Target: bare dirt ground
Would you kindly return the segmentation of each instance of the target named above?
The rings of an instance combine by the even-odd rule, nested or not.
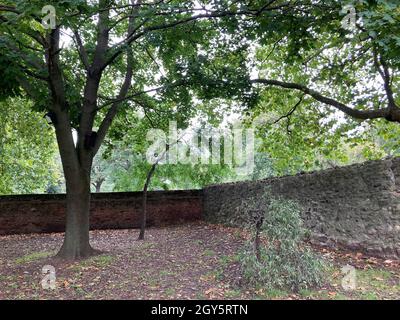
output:
[[[0,299],[400,299],[400,262],[364,256],[360,253],[313,247],[323,258],[331,262],[326,286],[313,290],[304,290],[295,294],[279,290],[267,291],[262,288],[244,288],[237,285],[240,281],[240,273],[238,269],[237,254],[244,241],[243,233],[237,229],[202,223],[188,225],[147,230],[146,241],[137,241],[138,230],[107,230],[91,232],[91,244],[105,253],[86,260],[75,262],[65,262],[52,258],[62,243],[63,234],[41,234],[0,236]],[[341,286],[343,275],[340,268],[347,264],[356,267],[357,285],[356,290],[346,291]],[[56,288],[52,290],[44,290],[41,285],[43,265],[53,265],[56,270]]]

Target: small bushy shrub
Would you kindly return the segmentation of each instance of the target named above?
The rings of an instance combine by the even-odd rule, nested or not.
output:
[[[251,199],[242,204],[241,211],[248,221],[247,225],[252,234],[252,238],[243,249],[239,256],[244,284],[255,286],[262,286],[268,289],[281,289],[295,291],[317,287],[323,284],[325,269],[325,263],[303,244],[303,240],[306,233],[300,214],[300,208],[295,202],[281,199],[271,199],[266,192],[263,196]]]

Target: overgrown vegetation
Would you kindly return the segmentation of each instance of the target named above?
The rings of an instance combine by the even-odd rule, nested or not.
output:
[[[302,243],[306,233],[301,220],[299,206],[293,201],[281,199],[271,199],[269,191],[265,191],[261,197],[251,198],[242,204],[240,209],[248,219],[247,226],[251,230],[252,237],[246,244],[239,256],[243,278],[243,284],[247,285],[264,287],[268,290],[277,289],[284,289],[296,292],[306,289],[318,287],[324,284],[326,264]]]

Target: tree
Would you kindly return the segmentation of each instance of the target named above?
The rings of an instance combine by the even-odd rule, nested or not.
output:
[[[185,64],[197,60],[196,53],[201,50],[207,54],[211,53],[212,42],[227,42],[223,35],[237,28],[246,17],[259,16],[265,12],[282,9],[283,4],[275,5],[276,1],[239,3],[235,1],[190,1],[183,3],[179,1],[122,1],[100,0],[96,2],[70,0],[66,1],[4,1],[0,8],[0,47],[3,67],[6,63],[9,69],[6,75],[14,81],[8,83],[2,95],[17,94],[20,87],[34,100],[36,110],[47,110],[51,112],[64,172],[67,196],[67,212],[65,240],[57,256],[73,259],[89,256],[95,252],[89,243],[90,176],[93,158],[99,149],[119,109],[141,103],[152,92],[165,93],[166,99],[179,101],[177,115],[190,113],[190,108],[182,108],[189,105],[191,99],[183,73]],[[41,8],[49,4],[54,5],[56,13],[55,29],[45,30],[41,22]],[[169,77],[162,76],[157,81],[158,63],[161,59]],[[75,127],[77,134],[77,142],[75,146],[72,131]],[[74,45],[62,45],[70,36]]]
[[[67,217],[65,239],[58,256],[72,259],[89,256],[94,252],[89,243],[90,179],[93,159],[103,142],[115,118],[129,108],[142,107],[146,113],[153,111],[161,117],[164,110],[170,110],[180,127],[184,127],[195,112],[196,99],[201,101],[224,98],[228,101],[237,101],[249,108],[256,107],[260,97],[260,85],[277,86],[297,91],[320,102],[328,104],[353,117],[364,119],[383,118],[389,121],[398,121],[399,115],[397,99],[398,88],[393,86],[398,76],[398,37],[394,31],[398,29],[398,9],[394,1],[368,1],[355,4],[359,12],[365,12],[364,25],[358,25],[359,33],[367,47],[347,40],[346,32],[340,32],[341,4],[333,0],[259,1],[212,0],[206,1],[122,1],[101,0],[97,2],[80,0],[49,1],[56,9],[56,24],[54,29],[45,30],[41,22],[41,9],[48,1],[6,1],[0,7],[0,43],[1,69],[5,76],[0,79],[1,97],[19,94],[22,88],[35,103],[34,108],[39,111],[51,111],[66,183],[67,199]],[[359,110],[316,90],[309,85],[319,65],[327,59],[335,59],[334,55],[344,44],[346,50],[340,51],[342,58],[348,47],[355,48],[353,63],[341,68],[335,60],[335,71],[362,66],[364,62],[368,68],[360,68],[368,77],[372,67],[376,68],[383,82],[387,107]],[[269,63],[267,76],[280,72],[285,79],[264,77],[250,78],[251,70],[255,66],[251,53],[257,47],[269,48],[279,41],[285,45]],[[355,88],[352,73],[338,92],[342,95],[346,88]],[[340,77],[334,78],[329,68],[322,73],[323,78],[341,81]],[[303,73],[302,62],[313,68],[314,73]],[[334,53],[329,54],[323,47],[326,41]],[[77,131],[77,144],[73,140],[72,128]],[[352,90],[347,90],[346,98],[352,95]],[[308,80],[304,84],[295,80]],[[379,93],[375,98],[383,98]]]
[[[327,162],[335,165],[348,163],[357,159],[349,159],[352,153],[349,148],[357,145],[363,147],[362,151],[358,146],[358,151],[364,155],[363,159],[379,158],[388,153],[394,153],[388,148],[381,150],[380,145],[395,145],[400,103],[399,68],[400,40],[399,36],[400,7],[397,1],[347,1],[345,2],[323,2],[324,7],[316,5],[311,16],[307,13],[291,17],[296,21],[296,37],[280,33],[270,34],[267,41],[257,48],[255,55],[255,63],[258,74],[250,80],[259,94],[258,104],[253,108],[248,110],[250,121],[259,120],[259,136],[263,141],[263,151],[268,153],[280,174],[291,174],[303,170],[320,169],[326,167]],[[342,5],[354,4],[356,15],[355,24],[348,30],[341,26],[341,21],[345,15],[338,16]]]
[[[330,17],[326,14],[318,14],[314,22],[307,20],[307,16],[298,23],[299,40],[293,42],[282,37],[276,41],[269,52],[262,51],[263,61],[261,65],[261,74],[266,76],[255,78],[250,81],[256,85],[273,86],[298,92],[303,96],[310,97],[316,101],[334,108],[355,119],[360,120],[376,119],[383,118],[390,122],[400,123],[400,109],[398,100],[400,91],[398,82],[400,62],[399,56],[400,50],[400,29],[399,25],[400,17],[400,7],[397,1],[389,0],[385,1],[348,1],[354,8],[357,15],[354,25],[347,30],[338,25],[340,20]],[[285,51],[289,53],[288,60],[281,59]],[[271,78],[279,73],[283,80]],[[319,18],[325,18],[325,24],[320,23]],[[273,63],[274,69],[270,68]]]
[[[92,191],[97,193],[102,191],[111,192],[115,186],[115,182],[121,170],[125,170],[131,166],[132,158],[132,150],[125,150],[119,147],[113,148],[112,152],[106,152],[106,148],[102,147],[94,159],[92,167],[91,177]]]
[[[155,164],[152,164],[150,169],[147,174],[146,180],[143,189],[142,212],[141,221],[141,226],[139,235],[138,240],[144,240],[147,218],[147,193],[149,185],[150,185],[151,179],[155,171],[157,166],[157,162],[153,163]]]
[[[52,184],[56,184],[60,177],[59,174],[56,159],[57,148],[52,133],[49,129],[45,119],[31,109],[31,103],[25,99],[19,98],[10,98],[0,103],[0,194],[21,194],[34,192],[39,193],[45,192],[48,187]]]
[[[262,194],[244,200],[239,208],[242,215],[241,219],[251,236],[244,248],[238,257],[244,285],[263,286],[269,289],[287,289],[297,292],[302,289],[319,287],[323,284],[326,277],[326,263],[305,246],[303,241],[306,237],[306,230],[303,226],[303,221],[301,217],[301,207],[296,203],[286,199],[274,198],[268,189],[264,189]]]

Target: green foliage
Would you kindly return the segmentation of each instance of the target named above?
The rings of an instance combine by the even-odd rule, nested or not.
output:
[[[28,101],[21,98],[10,98],[0,104],[0,194],[31,193],[41,193],[46,191],[47,187],[53,184],[57,184],[60,179],[61,173],[56,161],[56,157],[57,149],[52,128],[48,126],[42,114],[36,112],[31,110],[32,104]]]
[[[115,185],[115,190],[136,190],[141,188],[148,168],[143,156],[147,146],[144,134],[151,127],[167,130],[169,120],[176,120],[179,128],[187,128],[195,121],[218,125],[227,115],[227,110],[242,114],[250,122],[261,115],[266,119],[256,130],[260,141],[255,172],[249,179],[257,179],[276,174],[292,174],[300,171],[319,169],[398,153],[397,126],[383,121],[359,123],[306,96],[290,116],[286,117],[302,96],[297,92],[268,87],[258,88],[250,84],[249,79],[255,75],[304,84],[357,109],[374,109],[386,102],[381,80],[373,61],[373,49],[386,60],[392,75],[392,85],[395,98],[399,97],[400,40],[399,35],[400,8],[396,0],[365,1],[351,0],[341,1],[325,0],[273,1],[270,8],[262,13],[256,11],[266,5],[265,1],[214,0],[210,1],[170,1],[138,6],[134,16],[137,34],[146,31],[129,45],[124,47],[120,56],[104,69],[96,101],[99,107],[94,122],[94,130],[99,127],[110,106],[110,100],[117,96],[126,71],[126,49],[131,48],[134,68],[128,95],[132,97],[122,104],[112,126],[104,153],[109,155],[116,141],[125,140],[115,149],[130,150],[130,170],[115,165],[103,163],[103,170],[94,179],[113,176],[114,182],[109,181],[108,186]],[[14,7],[16,12],[1,11],[0,41],[0,99],[21,94],[21,85],[29,93],[33,109],[42,111],[51,107],[51,96],[45,79],[48,75],[48,69],[44,62],[44,48],[37,39],[45,39],[48,33],[41,24],[41,9],[45,4],[55,6],[64,44],[58,53],[71,125],[77,129],[81,115],[87,74],[74,41],[66,41],[75,29],[79,33],[89,61],[93,61],[96,44],[99,3],[80,0],[44,1],[3,0],[2,4]],[[172,166],[167,165],[157,168],[153,188],[189,188],[236,178],[224,166],[184,165]],[[111,29],[109,49],[105,58],[112,56],[121,40],[126,37],[128,18],[131,12],[129,1],[113,2],[109,25]],[[220,18],[199,19],[162,27],[203,12],[198,8],[201,3],[210,11],[229,12],[252,10],[254,14],[246,15],[222,14]],[[343,17],[342,8],[348,4],[355,5],[360,27],[353,31],[343,29],[339,23]],[[117,163],[126,155],[118,154],[109,161]],[[139,92],[158,87],[164,88],[147,94]],[[142,112],[146,118],[138,119],[135,112]],[[15,176],[17,171],[11,166],[8,170]]]
[[[271,199],[269,193],[264,193],[262,197],[249,199],[240,207],[242,214],[248,217],[248,226],[253,234],[253,240],[248,242],[242,251],[239,257],[243,274],[244,284],[264,287],[269,290],[274,289],[285,289],[297,292],[302,289],[317,287],[324,283],[325,271],[325,263],[302,243],[306,232],[301,219],[299,206],[292,201],[280,199]],[[257,239],[257,233],[254,220],[255,216],[263,219],[260,229],[261,239]],[[261,245],[257,248],[256,241],[261,241]]]
[[[112,152],[108,158],[105,151],[102,150],[95,160],[92,172],[92,182],[93,187],[97,181],[103,181],[103,186],[102,191],[142,191],[149,170],[151,166],[148,162],[145,157],[132,147],[124,146],[120,144],[115,144]],[[223,182],[230,178],[234,178],[232,170],[228,167],[224,165],[188,164],[163,164],[158,166],[152,178],[149,190],[166,190],[199,189],[207,185],[217,183]]]
[[[0,44],[0,73],[1,77],[0,78],[0,101],[4,100],[10,96],[16,96],[21,93],[20,86],[16,78],[20,75],[16,66],[15,59],[13,59],[8,55],[6,53],[7,49]]]
[[[201,104],[198,109],[194,109],[192,116],[196,116],[196,125],[185,123],[186,120],[190,120],[191,116],[185,116],[179,119],[175,118],[176,112],[166,103],[159,103],[154,110],[143,109],[145,116],[131,110],[125,110],[115,120],[105,147],[97,157],[100,161],[102,167],[101,171],[106,172],[108,186],[112,186],[112,191],[139,191],[143,189],[147,174],[151,167],[146,158],[146,152],[152,142],[147,140],[146,136],[150,129],[161,129],[167,136],[169,133],[169,121],[176,121],[178,129],[190,127],[194,129],[202,126],[211,123],[217,126],[221,122],[220,113],[214,113],[210,110],[215,106]],[[223,182],[236,179],[234,172],[229,166],[222,164],[203,164],[199,163],[181,164],[163,164],[159,163],[150,183],[149,190],[195,189],[204,187],[205,185]]]
[[[381,1],[318,1],[309,12],[294,13],[289,17],[279,19],[273,18],[268,21],[261,20],[266,29],[260,30],[264,35],[269,35],[256,51],[256,65],[260,77],[303,84],[353,108],[361,110],[382,108],[387,103],[381,77],[374,63],[374,52],[387,62],[390,69],[392,80],[391,86],[397,101],[400,93],[399,78],[399,60],[400,44],[398,40],[400,15],[400,7],[398,1],[393,0]],[[257,135],[262,142],[260,151],[268,154],[278,174],[291,174],[301,171],[313,170],[371,159],[377,159],[394,153],[398,139],[395,138],[398,124],[391,124],[384,120],[359,122],[334,109],[298,92],[269,86],[259,88],[259,102],[255,107],[248,110],[248,120],[252,121],[260,117],[264,119],[257,128]],[[352,30],[343,29],[340,23],[344,16],[341,9],[349,4],[355,6],[358,26]],[[301,98],[301,103],[295,108]]]

